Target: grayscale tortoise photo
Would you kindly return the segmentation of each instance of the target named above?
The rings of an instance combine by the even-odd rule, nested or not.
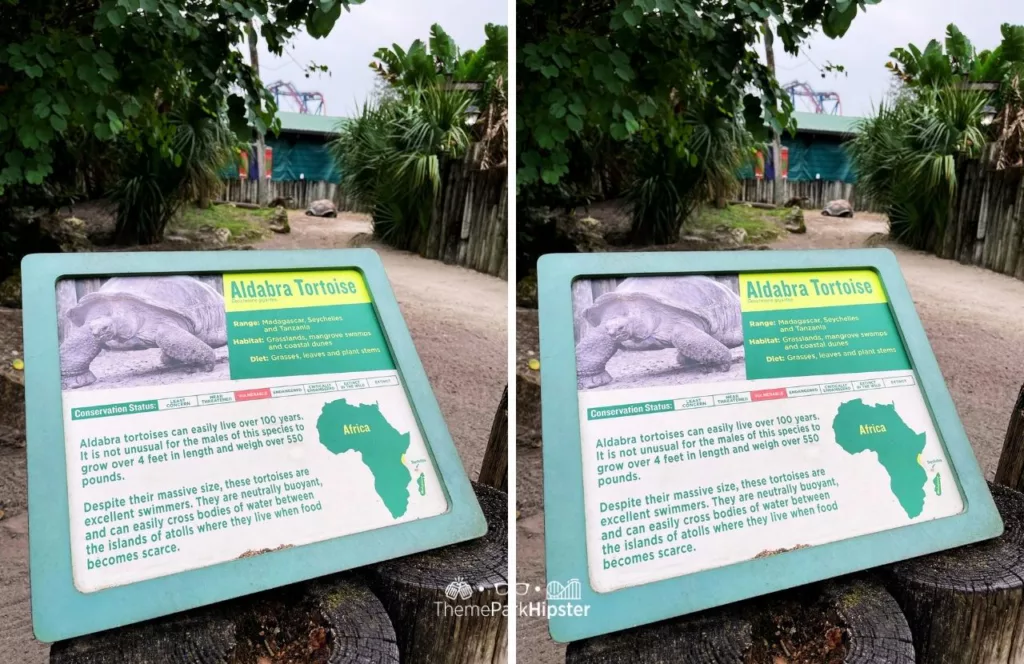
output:
[[[829,216],[833,217],[850,218],[854,217],[854,211],[852,206],[849,201],[842,199],[837,199],[828,203],[822,211],[822,215],[827,217]]]
[[[735,349],[744,345],[740,301],[736,286],[706,276],[628,277],[611,291],[598,296],[581,314],[589,325],[576,346],[578,389],[592,389],[617,381],[606,368],[618,351],[646,351],[675,350],[674,366],[669,368],[674,374],[685,373],[691,377],[678,378],[673,382],[697,382],[704,373],[730,371],[736,359]]]
[[[320,199],[312,202],[309,206],[305,213],[307,216],[311,216],[333,218],[337,216],[337,210],[335,205],[330,199]]]
[[[131,364],[127,351],[160,349],[159,368],[184,370],[185,376],[196,371],[212,372],[218,358],[214,350],[227,345],[226,316],[223,296],[210,285],[190,276],[148,276],[144,277],[117,277],[109,279],[97,290],[83,296],[65,315],[70,325],[59,348],[62,389],[82,388],[97,381],[91,366],[102,351],[111,351],[120,356],[112,365],[124,368]],[[112,386],[127,386],[122,382]]]

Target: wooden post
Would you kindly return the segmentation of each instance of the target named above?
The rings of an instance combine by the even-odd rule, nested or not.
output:
[[[508,479],[508,390],[506,385],[493,420],[487,445],[478,478],[479,482],[507,493]]]
[[[382,605],[365,584],[347,573],[287,587],[155,620],[56,643],[50,649],[50,664],[148,664],[158,662],[186,662],[200,664],[283,662],[324,662],[328,664],[398,664],[399,659],[394,630]]]
[[[842,662],[846,664],[914,664],[914,651],[907,623],[894,600],[877,581],[866,577],[849,578],[817,584],[688,616],[569,644],[566,654],[566,664],[618,664],[624,662],[715,662],[734,664],[745,662]]]
[[[1006,486],[1017,491],[1024,491],[1024,386],[1022,386],[1011,414],[1009,423],[994,480],[996,484]]]
[[[508,584],[507,495],[493,488],[474,483],[474,488],[489,526],[487,534],[483,538],[367,567],[371,587],[384,604],[395,628],[402,664],[503,664],[507,662]]]
[[[1024,495],[997,485],[990,485],[997,506],[1006,526],[1004,534],[996,539],[898,563],[887,569],[885,577],[887,587],[899,603],[912,631],[919,664],[1013,664],[1024,661],[1024,641],[1021,637],[1024,618]]]

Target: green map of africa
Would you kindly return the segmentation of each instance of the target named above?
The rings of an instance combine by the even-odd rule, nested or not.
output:
[[[370,470],[374,478],[374,488],[393,517],[397,519],[406,513],[409,500],[408,486],[413,477],[402,460],[410,445],[410,433],[399,433],[381,414],[377,404],[351,405],[344,399],[325,403],[317,422],[320,443],[335,455],[353,451],[360,453],[363,462]]]
[[[866,405],[859,399],[841,404],[832,425],[837,443],[851,456],[866,451],[874,452],[889,476],[891,490],[908,516],[913,519],[921,514],[924,505],[927,474],[919,460],[925,446],[925,435],[914,431],[907,426],[897,413],[893,404]]]

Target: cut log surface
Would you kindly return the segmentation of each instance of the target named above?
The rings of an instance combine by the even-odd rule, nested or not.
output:
[[[382,604],[362,581],[349,574],[342,574],[273,590],[206,608],[57,643],[51,647],[51,664],[160,664],[167,662],[194,664],[264,664],[269,662],[323,664],[398,664],[399,656],[394,630]]]
[[[479,482],[507,493],[508,459],[508,390],[506,385],[493,420],[478,479]]]
[[[730,605],[718,609],[569,644],[566,655],[566,664],[645,664],[650,662],[684,664],[773,664],[780,661],[837,664],[914,664],[914,651],[908,626],[895,601],[878,582],[869,577],[861,576],[827,582]]]
[[[887,586],[900,605],[911,627],[920,664],[1016,664],[1024,661],[1024,517],[1024,495],[997,485],[990,485],[996,505],[1004,521],[1005,531],[1001,537],[977,544],[898,563],[888,568],[886,575]]]
[[[395,627],[403,664],[502,664],[507,661],[508,619],[507,495],[492,488],[474,482],[474,488],[488,523],[488,532],[483,538],[386,562],[367,568],[371,586],[386,608]]]
[[[137,664],[163,662],[185,662],[197,664],[221,664],[227,662],[236,644],[234,622],[227,617],[208,610],[201,610],[55,643],[50,648],[50,664]]]
[[[1016,491],[1024,491],[1024,386],[1022,386],[1011,414],[1008,427],[994,480],[996,484],[1008,487]]]

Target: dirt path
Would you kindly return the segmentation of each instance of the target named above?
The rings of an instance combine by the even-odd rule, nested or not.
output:
[[[494,412],[507,380],[507,282],[466,269],[373,245],[381,256],[399,304],[469,477],[477,477]],[[24,664],[46,664],[50,647],[33,639],[29,598],[25,450],[0,446],[0,634],[0,661]],[[365,216],[345,215],[336,219],[314,219],[298,213],[291,215],[292,234],[269,237],[258,249],[329,249],[350,247],[355,235],[371,231]]]
[[[887,243],[883,236],[888,232],[884,217],[860,214],[854,219],[831,219],[809,212],[806,217],[807,235],[787,235],[774,244],[773,249],[840,249],[884,246],[893,250],[897,257],[929,339],[981,467],[989,480],[993,477],[1009,416],[1024,376],[1024,282],[978,268],[966,266]],[[542,599],[545,581],[542,468],[540,448],[520,443],[517,447],[517,506],[521,513],[517,525],[517,582],[531,584],[527,601]],[[547,631],[547,620],[541,617],[519,617],[517,628],[518,660],[524,664],[559,664],[564,661],[564,647],[551,641]],[[537,352],[536,311],[519,310],[517,317],[517,355]],[[531,592],[537,586],[541,593]]]

